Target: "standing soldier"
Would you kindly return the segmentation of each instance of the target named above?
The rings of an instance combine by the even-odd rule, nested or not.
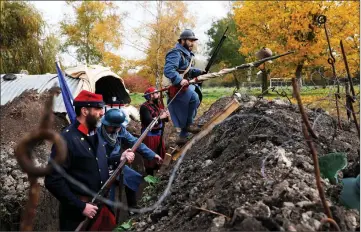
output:
[[[160,104],[159,93],[154,93],[149,95],[145,96],[146,102],[143,103],[140,108],[140,116],[142,128],[141,129],[141,134],[145,130],[152,121],[152,120],[160,115],[160,119],[150,132],[149,131],[145,139],[144,138],[144,143],[151,149],[158,154],[159,154],[162,159],[164,159],[165,153],[165,147],[163,138],[163,134],[165,126],[165,122],[168,122],[169,112],[167,111],[162,111],[164,107]],[[147,174],[154,176],[154,171],[159,169],[159,165],[152,160],[144,160],[144,164],[145,168]],[[150,93],[157,91],[154,87],[151,87],[146,90],[145,94]]]
[[[109,177],[108,162],[106,155],[105,142],[99,133],[95,133],[97,124],[104,113],[103,109],[104,105],[102,95],[96,94],[83,90],[79,94],[74,100],[73,105],[75,106],[76,120],[73,124],[69,125],[61,134],[67,144],[67,158],[62,167],[66,173],[82,183],[94,192],[98,192]],[[60,231],[74,231],[81,222],[87,217],[92,219],[96,216],[101,219],[107,218],[107,220],[102,220],[101,223],[94,223],[97,227],[91,227],[92,230],[112,230],[115,226],[115,218],[113,214],[106,205],[102,205],[99,211],[97,206],[90,203],[91,199],[91,195],[79,186],[70,182],[61,174],[54,170],[53,172],[45,177],[45,187],[60,201],[59,210]],[[126,159],[131,163],[134,159],[134,153],[130,150],[126,150],[119,158],[120,161]],[[56,151],[53,146],[51,156],[52,158],[56,156]]]
[[[167,53],[165,60],[163,83],[164,86],[171,86],[168,92],[168,102],[173,98],[178,91],[182,88],[181,92],[176,96],[169,108],[170,115],[174,125],[180,132],[179,137],[176,142],[179,145],[183,145],[187,142],[188,132],[195,134],[199,132],[200,128],[192,124],[197,113],[197,109],[200,105],[201,91],[200,86],[196,84],[192,85],[188,85],[190,80],[206,72],[192,67],[193,65],[194,54],[192,52],[196,40],[198,40],[190,29],[186,29],[181,33],[176,46]]]

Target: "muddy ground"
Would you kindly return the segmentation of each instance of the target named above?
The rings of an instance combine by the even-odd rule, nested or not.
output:
[[[29,184],[27,180],[27,175],[23,173],[18,165],[14,155],[14,149],[16,145],[22,138],[26,134],[38,128],[43,109],[43,104],[47,96],[47,93],[41,95],[34,91],[27,91],[22,94],[11,102],[5,105],[0,108],[1,131],[0,180],[1,184],[0,193],[0,197],[2,200],[0,204],[0,230],[19,230],[20,214],[25,202],[27,198]],[[56,230],[58,227],[58,203],[43,187],[40,196],[40,200],[35,221],[35,225],[34,230]],[[48,142],[43,142],[36,147],[33,154],[37,164],[41,165],[45,165],[50,154],[51,144]],[[56,115],[53,129],[59,132],[69,124],[63,115]],[[39,178],[39,183],[43,186],[43,178]]]
[[[294,228],[298,231],[308,231],[320,228],[320,220],[325,217],[318,196],[313,173],[313,164],[300,129],[300,115],[296,106],[291,106],[280,100],[270,102],[263,100],[255,104],[255,98],[250,102],[242,102],[242,107],[217,127],[188,152],[178,172],[170,194],[158,209],[152,213],[137,216],[132,218],[135,222],[134,230],[206,230],[210,231],[231,230],[290,230]],[[0,230],[19,230],[20,213],[27,196],[27,176],[21,172],[15,159],[13,149],[24,134],[38,127],[45,97],[32,91],[23,94],[10,103],[1,107],[1,139],[0,196],[2,200],[0,204]],[[320,136],[320,140],[315,140],[317,149],[320,155],[336,151],[347,152],[349,164],[340,176],[356,176],[359,172],[359,143],[356,131],[351,123],[343,122],[343,131],[335,130],[335,120],[320,109],[308,110],[311,125],[318,118],[314,129]],[[325,181],[323,183],[334,216],[342,230],[353,230],[359,226],[359,213],[353,210],[347,210],[339,204],[337,197],[341,186],[334,186]],[[53,231],[58,229],[58,203],[43,187],[42,190],[34,230],[42,230]],[[161,183],[149,192],[142,194],[151,200],[141,200],[142,206],[152,205],[168,183],[169,174],[174,164],[160,172]],[[202,125],[229,103],[231,97],[219,99],[204,115],[199,116],[195,123]],[[51,144],[43,142],[34,152],[34,156],[39,164],[45,164],[49,155]],[[167,123],[164,137],[167,144],[167,152],[171,151],[177,134],[171,123]],[[57,115],[54,129],[59,132],[68,124],[63,115]],[[127,130],[134,134],[140,135],[140,124],[132,121]],[[208,212],[197,210],[193,206],[202,207],[222,214],[234,219],[233,221]],[[138,155],[133,167],[142,173],[142,160]],[[122,212],[122,219],[127,219],[126,212]],[[38,180],[43,186],[43,179]]]
[[[301,231],[330,230],[328,224],[321,226],[321,219],[326,218],[320,200],[315,182],[313,162],[301,130],[301,117],[297,106],[278,99],[272,101],[260,100],[252,97],[250,102],[242,102],[241,108],[234,113],[188,151],[177,173],[176,178],[166,199],[154,212],[135,216],[133,218],[135,231],[271,231],[276,230]],[[317,151],[320,156],[333,152],[347,152],[348,166],[339,176],[356,176],[359,172],[359,139],[353,124],[343,121],[342,130],[336,129],[336,120],[320,109],[307,110],[309,119],[319,137],[315,142]],[[359,226],[359,211],[345,209],[339,202],[340,185],[331,185],[328,180],[323,180],[323,187],[334,218],[343,231],[355,231]],[[150,192],[145,192],[149,200],[144,199],[142,206],[149,206],[155,203],[168,183],[169,176],[175,164],[174,163],[160,175],[161,182]],[[214,109],[222,109],[230,100],[223,99],[215,103]],[[224,216],[193,208],[199,207],[216,212]]]

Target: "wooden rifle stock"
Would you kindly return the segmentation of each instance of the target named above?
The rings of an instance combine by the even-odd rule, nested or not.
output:
[[[98,196],[100,196],[104,197],[108,192],[115,181],[117,177],[120,173],[127,160],[125,158],[118,166],[111,176],[108,179],[101,188],[97,194],[92,200],[91,203],[94,203]],[[158,120],[159,120],[160,116],[157,116],[159,117],[153,119],[153,120],[148,126],[138,139],[136,143],[132,146],[131,151],[135,152],[141,144],[144,139],[147,135],[148,132],[154,127]],[[86,219],[79,224],[75,231],[85,231],[87,228],[92,219],[86,217]]]

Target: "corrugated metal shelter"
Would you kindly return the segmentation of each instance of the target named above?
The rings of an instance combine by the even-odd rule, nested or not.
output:
[[[97,93],[102,94],[105,102],[107,103],[111,101],[111,98],[115,96],[117,100],[129,105],[130,101],[129,91],[125,88],[124,81],[119,76],[112,72],[109,68],[96,65],[89,66],[80,66],[65,70],[66,75],[64,77],[74,98],[82,90],[86,90]],[[1,74],[1,105],[4,105],[23,93],[24,91],[31,90],[36,90],[39,94],[49,89],[55,85],[59,86],[57,74],[32,75],[20,74],[15,74],[16,79],[12,80],[4,80],[3,76],[6,74]],[[64,102],[63,104],[62,94],[55,98],[54,107],[54,112],[66,113]]]

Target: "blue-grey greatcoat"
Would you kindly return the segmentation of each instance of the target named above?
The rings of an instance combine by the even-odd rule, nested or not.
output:
[[[164,75],[167,78],[171,81],[172,85],[177,86],[181,82],[182,78],[180,75],[179,70],[186,70],[190,63],[191,59],[194,54],[186,49],[181,44],[177,43],[175,47],[168,52],[165,58]],[[186,91],[180,92],[174,100],[169,107],[169,110],[174,126],[180,128],[184,128],[190,124],[189,119],[190,112],[189,112],[189,104],[191,99],[194,94],[198,94],[195,91],[197,87],[200,93],[200,87],[197,85],[190,85]],[[202,72],[201,70],[191,67],[187,75],[190,80],[200,75]],[[194,116],[195,116],[198,104],[195,109]]]

